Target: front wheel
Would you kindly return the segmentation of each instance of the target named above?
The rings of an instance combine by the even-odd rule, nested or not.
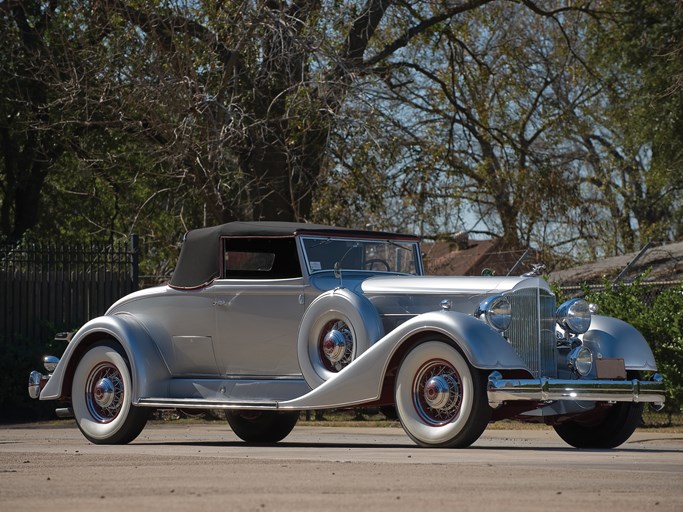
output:
[[[242,440],[249,443],[275,443],[280,441],[286,437],[293,429],[297,422],[299,417],[299,412],[253,411],[226,411],[226,418],[234,433]]]
[[[619,402],[607,408],[601,409],[576,419],[554,425],[554,429],[562,439],[570,445],[579,448],[592,448],[603,449],[614,448],[626,442],[641,423],[643,408],[643,403]]]
[[[113,342],[104,342],[89,349],[78,362],[73,378],[71,399],[75,419],[80,430],[89,441],[96,444],[127,444],[138,436],[146,424],[149,414],[149,409],[132,406],[132,386],[128,362],[120,348]]]
[[[471,366],[458,351],[444,340],[436,340],[419,344],[409,351],[401,363],[396,379],[395,394],[397,414],[405,431],[418,445],[428,447],[467,447],[478,439],[485,429],[491,417],[491,410],[486,399],[486,382],[483,374]]]

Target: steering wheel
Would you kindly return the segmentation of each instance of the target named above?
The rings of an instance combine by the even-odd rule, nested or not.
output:
[[[365,269],[368,270],[373,270],[373,266],[376,264],[379,264],[384,266],[386,271],[388,272],[392,269],[391,268],[389,264],[386,260],[379,258],[376,258],[372,259],[366,260],[365,265]]]

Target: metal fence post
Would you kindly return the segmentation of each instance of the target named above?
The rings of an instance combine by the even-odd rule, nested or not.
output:
[[[139,236],[136,234],[131,234],[131,271],[132,287],[132,291],[137,291],[139,287]]]

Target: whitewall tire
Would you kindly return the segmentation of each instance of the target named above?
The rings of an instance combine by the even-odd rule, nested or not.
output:
[[[463,356],[445,340],[437,338],[418,344],[407,353],[400,365],[395,384],[395,397],[397,413],[405,432],[419,445],[427,447],[466,447],[476,441],[484,431],[491,416],[491,410],[486,399],[486,385],[482,373],[470,366]]]
[[[145,426],[149,413],[149,409],[134,407],[131,402],[132,396],[132,383],[128,362],[117,344],[112,341],[97,344],[90,348],[79,361],[73,377],[72,388],[72,406],[76,422],[83,435],[90,441],[96,444],[125,444],[136,438]]]

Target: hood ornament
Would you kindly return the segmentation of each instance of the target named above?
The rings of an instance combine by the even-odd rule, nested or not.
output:
[[[541,276],[543,272],[546,268],[544,264],[540,263],[535,263],[537,264],[532,264],[532,270],[526,273],[522,274],[522,277],[537,277]]]

